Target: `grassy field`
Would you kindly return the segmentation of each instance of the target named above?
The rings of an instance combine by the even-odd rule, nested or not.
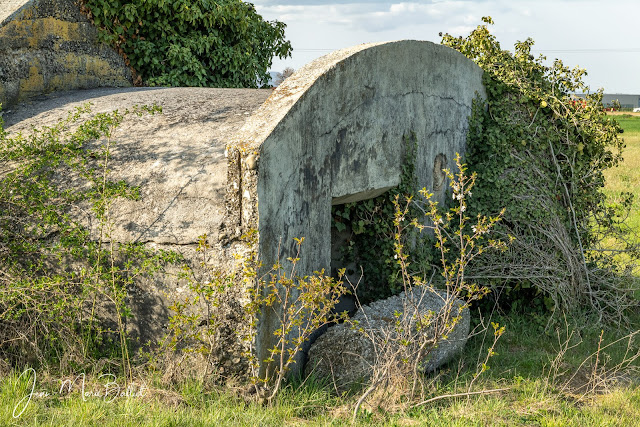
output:
[[[489,319],[506,327],[506,332],[494,350],[498,353],[489,360],[490,369],[482,374],[471,389],[477,392],[496,389],[507,389],[502,392],[443,398],[414,408],[367,407],[358,417],[356,425],[429,426],[471,425],[610,426],[636,426],[640,424],[640,364],[633,358],[640,354],[640,336],[628,337],[625,332],[584,328],[590,319],[555,320],[553,324],[532,315],[506,316],[498,314]],[[351,414],[358,397],[357,393],[338,395],[328,386],[309,380],[301,384],[290,384],[270,408],[246,401],[231,391],[192,382],[171,388],[155,380],[154,374],[144,374],[147,390],[119,397],[105,396],[106,378],[89,378],[84,397],[78,390],[68,395],[59,393],[60,380],[41,372],[33,384],[26,375],[18,379],[18,372],[5,376],[0,383],[0,425],[91,426],[209,426],[350,425]],[[459,363],[447,367],[431,380],[426,398],[467,392],[477,369],[477,363],[485,358],[489,337],[480,334],[471,338]],[[626,150],[624,164],[607,173],[607,192],[611,195],[628,190],[640,197],[640,116],[615,116],[625,130]],[[636,199],[630,220],[634,228],[640,227],[640,201]],[[110,385],[115,390],[117,380]]]
[[[623,136],[626,146],[623,152],[623,161],[618,167],[605,171],[606,185],[605,192],[611,201],[618,202],[622,199],[621,193],[628,192],[633,194],[634,198],[629,215],[625,222],[629,228],[624,239],[633,243],[640,243],[640,118],[640,113],[610,113],[611,118],[617,120],[624,130]],[[622,249],[623,245],[621,241],[616,242],[610,239],[606,241],[606,245],[613,248]],[[617,256],[624,261],[628,259],[627,255],[623,253]],[[638,267],[634,274],[640,274]]]
[[[616,168],[609,170],[605,174],[607,184],[606,191],[609,196],[614,197],[622,192],[630,192],[634,194],[635,198],[631,215],[629,219],[629,226],[636,230],[640,230],[640,120],[640,113],[635,115],[627,114],[618,114],[611,117],[617,120],[624,129],[623,135],[626,145],[625,151],[623,152],[624,162]]]
[[[505,325],[508,331],[496,348],[497,354],[490,361],[491,368],[474,384],[473,391],[508,389],[502,392],[465,397],[445,398],[424,406],[396,411],[369,408],[358,417],[357,425],[394,425],[401,426],[424,425],[541,425],[550,426],[579,425],[607,425],[636,426],[640,416],[640,375],[618,364],[630,356],[625,339],[600,351],[596,359],[600,330],[586,331],[570,336],[572,328],[564,324],[547,326],[545,321],[527,316],[505,318],[497,316],[493,320]],[[0,391],[0,425],[93,426],[134,426],[138,425],[175,426],[245,425],[253,426],[304,425],[349,425],[357,394],[338,396],[329,388],[309,380],[304,385],[289,386],[271,408],[249,403],[227,391],[206,388],[195,382],[170,390],[149,379],[144,394],[125,397],[104,396],[105,379],[90,378],[85,389],[91,392],[83,398],[78,391],[68,395],[59,395],[60,381],[52,377],[37,378],[34,396],[29,403],[20,400],[30,394],[32,383],[25,377],[18,379],[15,374],[4,379]],[[487,352],[481,335],[472,338],[460,363],[449,366],[432,379],[429,397],[465,392],[476,369],[476,361]],[[607,332],[604,337],[607,343],[619,337],[615,332]],[[563,353],[562,349],[567,343],[574,348]],[[13,415],[18,413],[27,406],[17,419]],[[42,396],[43,391],[49,392],[51,396]],[[631,352],[638,350],[635,342]]]

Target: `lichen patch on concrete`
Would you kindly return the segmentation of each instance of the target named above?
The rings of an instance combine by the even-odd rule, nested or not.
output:
[[[0,101],[5,111],[18,103],[28,101],[40,95],[56,91],[102,87],[126,87],[132,84],[131,72],[122,59],[113,49],[99,42],[97,30],[82,14],[77,3],[73,0],[32,0],[28,2],[17,2],[10,0],[0,0],[0,9],[7,16],[0,19],[0,88]]]

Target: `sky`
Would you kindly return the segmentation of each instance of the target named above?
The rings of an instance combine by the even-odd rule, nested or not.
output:
[[[533,53],[546,55],[549,60],[558,58],[572,68],[576,66],[586,69],[588,74],[585,80],[593,91],[599,88],[610,94],[640,94],[640,0],[419,0],[400,2],[377,0],[252,0],[258,12],[267,20],[278,20],[287,24],[286,35],[293,45],[293,56],[284,60],[274,58],[272,70],[280,71],[287,67],[297,69],[314,59],[335,50],[363,43],[408,39],[440,42],[439,32],[449,33],[455,36],[466,36],[480,23],[483,16],[491,16],[496,24],[490,27],[503,49],[513,50],[513,43],[531,37],[535,42]]]

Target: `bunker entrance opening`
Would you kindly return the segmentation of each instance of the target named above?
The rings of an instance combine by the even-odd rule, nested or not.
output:
[[[396,187],[388,187],[383,189],[369,191],[332,199],[331,252],[331,275],[337,279],[340,269],[345,269],[343,281],[350,294],[341,298],[337,312],[348,311],[350,315],[354,314],[358,303],[365,305],[401,292],[402,280],[398,266],[394,257],[394,241],[395,227],[393,223],[395,208],[393,203]]]

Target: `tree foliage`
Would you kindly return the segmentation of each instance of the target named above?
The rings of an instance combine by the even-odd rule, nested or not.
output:
[[[279,86],[281,84],[289,77],[294,74],[295,70],[294,69],[290,67],[286,67],[282,72],[277,73],[275,80],[273,83],[275,87]]]
[[[585,304],[595,309],[602,315],[620,316],[629,301],[619,295],[626,292],[612,276],[618,268],[611,255],[602,250],[602,238],[617,235],[620,209],[608,205],[602,190],[605,182],[603,171],[618,164],[624,146],[619,125],[605,114],[602,105],[602,90],[592,93],[583,81],[585,70],[568,68],[558,59],[548,66],[544,56],[535,57],[530,53],[534,42],[530,39],[515,44],[514,52],[503,50],[486,25],[493,24],[491,18],[483,18],[484,22],[464,38],[444,34],[443,43],[459,51],[474,61],[485,71],[484,82],[487,94],[486,107],[476,106],[468,139],[467,162],[479,178],[470,207],[471,213],[506,211],[501,232],[517,237],[508,254],[491,258],[477,266],[473,275],[501,285],[495,289],[505,291],[500,297],[516,304],[544,303],[548,309],[573,308]],[[631,194],[627,196],[621,208],[629,207]],[[587,94],[584,98],[574,98],[575,92]]]
[[[129,2],[118,0],[84,0],[84,10],[101,31],[103,39],[117,48],[127,62],[145,82],[152,85],[218,87],[255,87],[269,80],[268,69],[271,65],[273,57],[285,58],[291,55],[291,44],[284,37],[285,23],[265,21],[256,11],[254,5],[238,0],[136,0]]]

